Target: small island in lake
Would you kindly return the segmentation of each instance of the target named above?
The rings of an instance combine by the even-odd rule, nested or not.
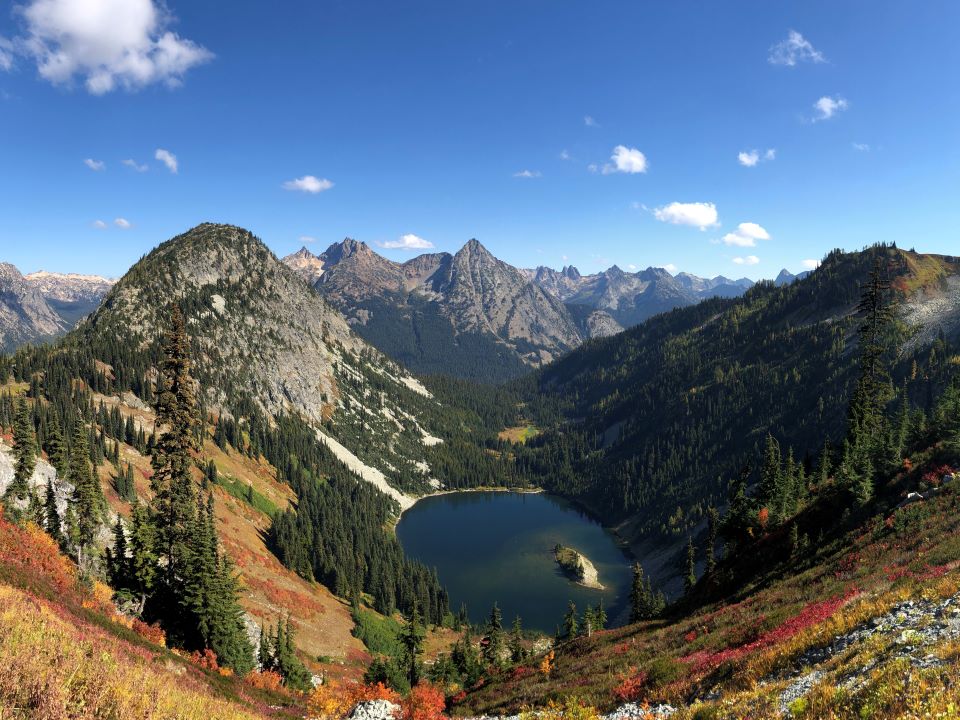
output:
[[[557,544],[554,548],[554,555],[558,564],[565,574],[578,584],[588,588],[597,589],[604,589],[598,578],[598,572],[592,562],[585,556],[572,548]]]

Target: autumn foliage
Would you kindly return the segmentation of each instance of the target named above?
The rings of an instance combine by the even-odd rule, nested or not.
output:
[[[440,720],[444,718],[445,700],[442,690],[428,683],[421,683],[412,689],[407,698],[402,702],[402,720]]]

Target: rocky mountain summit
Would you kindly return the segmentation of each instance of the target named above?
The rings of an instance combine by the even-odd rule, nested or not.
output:
[[[8,263],[0,263],[0,351],[9,351],[22,344],[43,341],[60,335],[68,329],[69,325],[48,303],[39,289],[25,279],[15,266]]]
[[[115,280],[96,275],[89,275],[73,273],[54,273],[43,270],[25,275],[25,280],[35,287],[55,311],[72,325],[95,310],[113,285]]]

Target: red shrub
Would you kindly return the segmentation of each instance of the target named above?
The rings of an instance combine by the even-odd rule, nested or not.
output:
[[[642,689],[646,682],[648,674],[644,671],[636,672],[636,668],[631,668],[629,675],[623,678],[613,692],[615,697],[622,702],[631,702],[639,699],[641,695]]]
[[[132,629],[139,635],[150,642],[161,646],[165,646],[166,637],[162,628],[155,624],[149,625],[138,619],[134,619],[132,625]]]
[[[203,652],[195,651],[191,654],[190,659],[195,665],[204,669],[215,671],[219,670],[218,659],[216,655],[210,648],[206,648]]]
[[[279,673],[267,670],[268,671],[252,672],[245,676],[243,681],[255,688],[275,692],[281,692],[283,679]]]
[[[518,666],[512,670],[509,676],[511,680],[518,680],[529,676],[533,674],[534,672],[533,668],[526,666]]]

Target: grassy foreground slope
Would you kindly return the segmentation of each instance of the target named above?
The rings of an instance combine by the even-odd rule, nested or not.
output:
[[[209,720],[296,716],[280,708],[290,701],[212,669],[205,669],[189,659],[164,648],[158,631],[118,615],[110,600],[111,590],[96,582],[91,588],[80,583],[74,564],[64,557],[49,536],[34,525],[20,527],[0,518],[0,717],[59,720],[67,718],[166,718]]]

